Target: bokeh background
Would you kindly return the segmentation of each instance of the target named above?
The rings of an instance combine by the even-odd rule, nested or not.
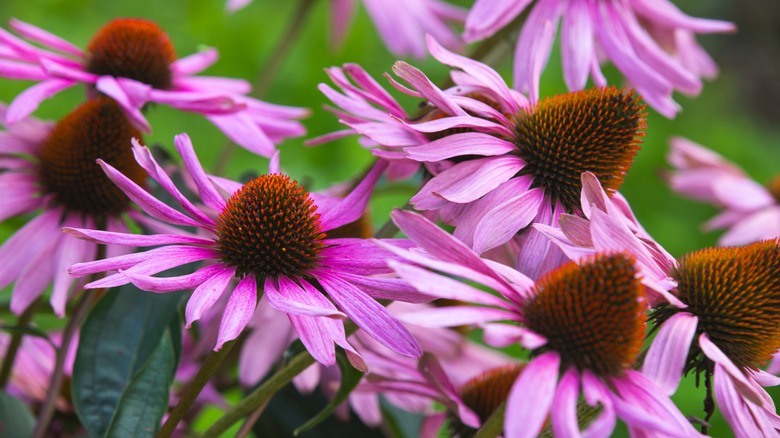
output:
[[[647,133],[643,146],[621,190],[648,231],[675,256],[715,243],[719,233],[703,233],[699,225],[717,213],[714,208],[679,197],[671,192],[660,179],[670,136],[681,135],[715,150],[741,166],[759,182],[766,182],[780,172],[780,31],[780,3],[772,0],[675,0],[680,9],[694,16],[732,20],[739,26],[736,35],[709,35],[698,38],[722,69],[718,79],[706,83],[700,97],[676,96],[684,110],[673,120],[667,120],[650,110]],[[259,76],[302,0],[259,0],[233,15],[225,14],[223,0],[1,0],[0,5],[0,26],[12,17],[33,23],[84,47],[95,31],[114,17],[144,17],[155,21],[169,33],[179,56],[186,56],[204,45],[218,48],[221,60],[205,74],[244,78],[252,82]],[[305,122],[309,138],[341,129],[336,117],[322,109],[326,101],[316,84],[328,81],[323,68],[355,61],[380,80],[397,58],[385,49],[364,9],[359,9],[342,48],[329,48],[329,0],[316,0],[313,9],[280,69],[262,98],[270,102],[311,108],[312,114]],[[313,190],[360,174],[371,161],[370,155],[351,138],[313,148],[305,147],[301,138],[282,143],[282,167],[291,175]],[[228,143],[223,135],[201,117],[157,106],[148,117],[155,131],[145,140],[171,149],[173,135],[187,131],[206,167],[214,165]],[[384,223],[391,208],[403,206],[414,187],[384,185],[372,205],[376,225]],[[83,100],[83,89],[76,87],[46,102],[35,115],[45,119],[59,119]],[[249,172],[263,173],[268,161],[236,148],[224,173],[236,179]],[[696,389],[689,378],[675,397],[686,414],[701,415],[703,389]],[[554,53],[542,79],[542,96],[565,91],[558,53]],[[445,82],[448,69],[429,59],[408,61],[424,70],[434,82]],[[0,79],[0,101],[7,102],[30,84]],[[24,217],[0,224],[0,239],[4,239],[24,222]],[[510,56],[493,56],[494,65],[509,79]],[[730,434],[719,416],[714,419],[716,437]],[[620,76],[611,68],[605,70],[612,83],[620,84]],[[420,102],[397,95],[410,111]],[[504,52],[511,55],[512,39],[504,42]],[[453,2],[468,6],[471,0]],[[1,299],[8,300],[7,290]]]

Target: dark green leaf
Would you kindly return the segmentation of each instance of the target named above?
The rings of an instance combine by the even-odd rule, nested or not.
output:
[[[106,436],[111,437],[153,437],[157,432],[168,406],[169,388],[172,383],[176,367],[176,353],[171,333],[167,330],[160,343],[141,369],[138,374],[130,383],[123,394]]]
[[[339,351],[337,358],[337,363],[340,369],[342,378],[340,386],[335,396],[322,411],[294,431],[295,436],[316,426],[331,415],[340,404],[346,400],[349,395],[361,380],[363,373],[357,370],[351,365],[343,352]]]
[[[159,346],[164,336],[170,338],[167,332],[174,319],[178,327],[178,307],[182,293],[159,294],[143,292],[129,285],[108,292],[90,313],[81,330],[79,346],[75,360],[72,381],[73,402],[79,418],[90,435],[94,437],[105,436],[125,392],[134,380],[141,375],[147,362]]]
[[[0,436],[7,438],[27,438],[31,435],[35,426],[35,419],[25,404],[4,392],[0,391]]]

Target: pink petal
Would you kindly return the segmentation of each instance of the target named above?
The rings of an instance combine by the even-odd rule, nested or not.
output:
[[[54,256],[54,281],[51,294],[51,300],[52,306],[56,314],[60,317],[65,317],[65,308],[70,291],[74,278],[68,274],[68,268],[75,263],[90,260],[95,258],[97,251],[97,246],[93,243],[78,239],[71,236],[62,236],[61,241],[57,246]],[[72,217],[63,224],[83,222]]]
[[[177,59],[170,67],[172,71],[179,75],[185,76],[199,73],[214,64],[218,60],[219,54],[217,50],[213,48],[208,48],[206,49],[182,58]]]
[[[565,83],[569,90],[582,90],[587,82],[591,61],[594,56],[594,38],[590,13],[586,1],[570,1],[563,17],[563,23],[561,27],[561,49],[563,61]]]
[[[477,0],[472,7],[466,20],[464,34],[464,38],[468,43],[487,38],[495,34],[506,25],[516,18],[531,2],[531,0]]]
[[[193,289],[200,285],[213,276],[219,274],[225,270],[224,266],[218,265],[212,265],[199,269],[193,273],[180,276],[168,277],[156,277],[135,273],[131,271],[119,271],[131,282],[140,289],[152,292],[161,293]]]
[[[501,323],[484,324],[483,338],[486,344],[498,348],[504,348],[518,343],[528,350],[534,350],[545,345],[548,341],[546,338],[526,328],[518,326]]]
[[[225,208],[226,202],[214,187],[205,172],[194,151],[191,140],[187,134],[179,134],[174,139],[175,146],[194,181],[198,190],[198,193],[206,205],[220,212]]]
[[[81,239],[89,240],[98,243],[102,243],[114,245],[121,245],[138,247],[185,243],[197,245],[214,246],[214,240],[186,235],[161,234],[147,235],[131,234],[105,231],[73,228],[63,228],[63,232],[70,234]]]
[[[762,405],[762,400],[761,396],[743,373],[709,338],[704,332],[698,338],[700,348],[705,355],[728,373],[733,382],[734,386],[744,398],[758,405]]]
[[[82,50],[73,44],[45,30],[33,25],[14,18],[9,20],[9,25],[23,37],[59,51],[71,54],[77,57],[82,57],[84,54]]]
[[[389,314],[386,308],[382,306],[359,289],[335,276],[320,272],[318,280],[328,294],[345,313],[360,327],[373,337],[395,352],[410,357],[419,357],[422,353],[420,347],[405,327]]]
[[[223,268],[222,270],[218,270],[195,289],[186,304],[185,315],[186,328],[190,328],[194,322],[200,319],[203,313],[211,309],[222,296],[227,286],[235,275],[235,268]]]
[[[285,313],[298,315],[318,317],[325,317],[339,319],[343,319],[347,316],[330,305],[322,307],[317,304],[322,301],[317,299],[316,295],[321,295],[321,292],[303,280],[301,285],[285,277],[278,277],[278,287],[271,278],[265,280],[264,294],[268,299],[269,305],[278,310]]]
[[[214,350],[217,351],[223,347],[223,343],[236,339],[247,325],[253,314],[257,305],[257,293],[256,280],[253,275],[247,275],[238,284],[231,294],[220,322],[218,337]]]
[[[267,158],[271,156],[275,151],[275,147],[273,143],[268,137],[247,114],[241,113],[224,115],[206,115],[206,118],[224,133],[231,140],[250,151]]]
[[[517,320],[517,314],[509,311],[494,308],[471,306],[455,306],[453,307],[445,307],[422,310],[417,312],[408,312],[398,316],[398,319],[416,325],[428,327],[455,327],[465,325],[481,325],[485,323],[504,320]]]
[[[334,208],[322,208],[318,210],[323,230],[327,231],[355,221],[362,216],[373,191],[375,185],[382,174],[387,167],[387,162],[379,159],[362,181],[344,198],[336,204]]]
[[[418,69],[402,61],[398,61],[393,65],[393,70],[396,75],[406,80],[411,86],[440,110],[451,116],[469,116],[466,112],[451,100],[448,95],[435,85]]]
[[[504,422],[505,434],[514,438],[535,437],[541,431],[550,411],[557,386],[559,373],[560,358],[556,352],[547,352],[533,359],[522,371],[513,385],[507,401],[506,412],[511,414],[506,416]]]
[[[138,205],[151,216],[162,221],[174,224],[187,226],[200,227],[201,224],[160,201],[133,181],[102,160],[98,159],[98,163],[103,169],[108,177],[134,202]]]
[[[411,200],[412,204],[418,209],[427,210],[440,208],[448,202],[465,203],[473,201],[493,190],[512,177],[526,165],[522,160],[514,156],[499,156],[472,160],[459,163],[431,179]]]
[[[506,243],[522,229],[528,226],[537,215],[542,204],[546,199],[542,188],[534,188],[518,196],[510,198],[496,206],[486,213],[477,225],[475,230],[473,247],[475,252],[479,254]]]
[[[116,78],[108,76],[102,76],[97,81],[95,85],[98,91],[102,92],[116,101],[121,106],[132,123],[144,132],[151,132],[151,127],[139,109],[146,103],[146,99],[139,102],[137,97],[134,98],[129,95],[128,90],[125,90]]]
[[[285,314],[269,307],[266,297],[262,297],[259,302],[253,318],[248,325],[253,329],[246,339],[240,353],[238,377],[242,385],[249,387],[258,383],[262,379],[275,363],[282,359],[284,350],[295,336],[289,321]],[[273,327],[273,330],[266,330],[267,327]],[[265,354],[257,354],[258,350]]]
[[[75,81],[60,79],[50,79],[32,86],[17,96],[9,106],[6,114],[5,123],[8,125],[12,125],[32,114],[37,109],[41,102],[66,89],[74,85]]]
[[[752,405],[743,398],[743,393],[737,389],[736,383],[721,365],[716,364],[714,374],[714,387],[716,400],[720,411],[737,436],[741,438],[764,436],[777,436],[777,431],[768,422],[765,415],[762,415],[755,411],[758,406]]]
[[[580,432],[577,419],[577,403],[579,395],[579,375],[575,367],[571,367],[565,372],[558,385],[552,405],[551,415],[553,432],[557,436],[566,436],[573,437],[580,436]]]
[[[495,156],[502,155],[516,150],[517,146],[514,144],[491,135],[475,132],[469,132],[467,133],[458,133],[447,136],[419,146],[405,148],[404,151],[408,158],[418,161],[438,161],[448,159],[453,157],[466,155]]]
[[[670,396],[674,393],[679,384],[688,355],[689,349],[697,328],[698,318],[691,314],[682,312],[671,317],[661,326],[646,355],[642,369],[642,373],[659,386],[664,393]]]

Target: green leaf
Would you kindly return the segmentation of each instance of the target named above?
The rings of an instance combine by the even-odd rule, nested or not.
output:
[[[90,313],[81,329],[80,341],[74,365],[72,380],[72,390],[74,406],[77,414],[90,436],[101,437],[106,435],[126,391],[132,386],[134,381],[142,377],[148,360],[152,360],[162,342],[170,342],[175,364],[176,348],[170,334],[172,323],[179,327],[178,307],[183,294],[179,293],[158,294],[139,291],[132,284],[108,292]],[[166,398],[163,409],[168,407]]]
[[[136,377],[130,383],[123,394],[106,436],[111,437],[154,437],[160,427],[162,417],[167,410],[169,397],[168,389],[172,383],[176,367],[176,354],[171,332],[167,330],[160,343],[141,369]]]
[[[346,400],[349,395],[361,380],[363,373],[355,369],[349,362],[342,350],[337,355],[337,363],[340,369],[342,378],[340,386],[334,398],[319,413],[304,424],[297,428],[293,433],[294,436],[311,429],[319,424],[331,415],[340,404]]]
[[[0,390],[0,436],[7,438],[26,438],[32,435],[35,425],[35,419],[32,414],[24,403]]]

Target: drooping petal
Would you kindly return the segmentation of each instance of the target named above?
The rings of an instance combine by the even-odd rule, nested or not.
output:
[[[547,352],[535,358],[524,368],[511,388],[505,411],[512,414],[505,417],[504,426],[506,436],[517,438],[531,438],[537,436],[541,430],[550,411],[558,383],[560,358],[556,352]]]
[[[318,277],[320,283],[328,294],[349,317],[372,337],[384,343],[387,347],[400,354],[410,357],[418,357],[423,353],[416,341],[404,326],[399,323],[385,308],[356,287],[346,282],[334,275],[324,273],[320,271]]]
[[[579,395],[579,374],[575,368],[571,367],[565,372],[558,385],[552,405],[551,415],[553,432],[558,436],[576,437],[580,436],[580,432],[577,419],[577,402]]]
[[[190,328],[194,322],[200,319],[202,315],[212,307],[219,299],[223,294],[227,286],[235,274],[235,268],[224,267],[223,269],[218,270],[195,289],[187,302],[185,310],[185,327]]]
[[[267,296],[269,304],[276,309],[285,313],[299,315],[318,317],[326,317],[340,319],[346,318],[346,315],[331,306],[321,307],[317,304],[322,301],[316,299],[316,295],[321,295],[321,293],[303,280],[300,281],[310,287],[306,288],[288,278],[282,276],[278,278],[278,287],[274,280],[269,277],[265,282],[264,293]]]
[[[691,314],[681,311],[664,322],[646,354],[642,369],[642,373],[657,384],[665,394],[671,396],[676,390],[681,378],[692,340],[695,334],[698,322],[698,318]]]
[[[253,275],[247,275],[238,284],[231,294],[225,309],[222,319],[220,323],[217,342],[214,350],[217,351],[221,349],[225,342],[231,341],[238,337],[239,335],[247,325],[253,314],[257,305],[257,289],[256,280]]]

